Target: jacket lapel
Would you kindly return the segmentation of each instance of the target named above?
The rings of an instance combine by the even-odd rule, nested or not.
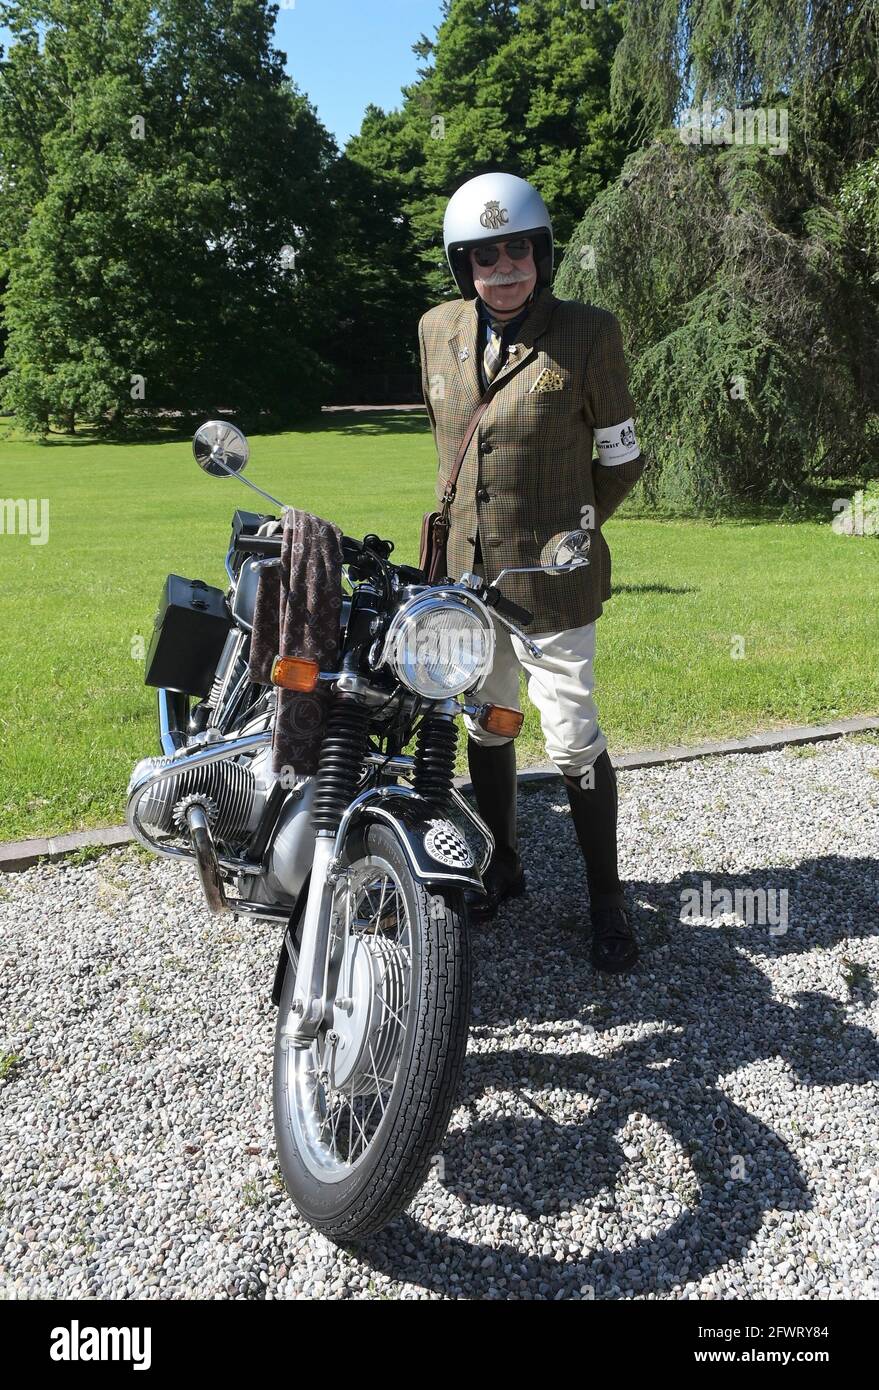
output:
[[[477,300],[462,301],[457,327],[448,340],[458,372],[462,388],[466,394],[471,407],[471,413],[476,410],[482,396],[478,367],[473,354],[478,350],[477,337],[478,321]]]

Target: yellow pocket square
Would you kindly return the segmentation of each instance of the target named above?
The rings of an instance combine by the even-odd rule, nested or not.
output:
[[[561,374],[546,367],[540,374],[529,390],[528,394],[539,392],[548,392],[564,389],[565,383]]]

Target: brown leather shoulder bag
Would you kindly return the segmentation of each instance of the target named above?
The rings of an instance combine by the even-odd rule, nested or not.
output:
[[[468,424],[444,490],[440,509],[427,512],[423,516],[418,567],[425,573],[427,583],[435,583],[447,575],[447,543],[450,526],[450,508],[456,494],[457,480],[467,451],[479,421],[489,404],[497,382],[497,377],[490,385]]]

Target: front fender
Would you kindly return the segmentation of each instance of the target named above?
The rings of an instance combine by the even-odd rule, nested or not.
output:
[[[363,838],[366,827],[372,822],[387,825],[398,838],[414,877],[424,883],[456,885],[484,892],[479,866],[469,845],[453,822],[428,806],[419,798],[403,794],[395,796],[392,790],[385,793],[380,801],[366,801],[355,809],[348,824],[344,841],[351,857],[365,852]],[[490,841],[485,839],[485,854],[490,850]]]
[[[397,837],[414,876],[424,883],[457,885],[484,893],[480,867],[454,823],[432,811],[423,800],[404,793],[395,796],[392,788],[383,791],[382,801],[368,800],[357,806],[351,814],[342,843],[351,859],[366,854],[365,831],[371,823],[386,824]],[[277,1008],[289,959],[287,944],[288,938],[295,937],[302,911],[308,896],[311,870],[300,889],[281,944],[272,993],[272,1002]],[[485,860],[493,843],[479,828],[480,823],[473,817],[473,827],[483,838]],[[466,859],[471,862],[446,862]]]

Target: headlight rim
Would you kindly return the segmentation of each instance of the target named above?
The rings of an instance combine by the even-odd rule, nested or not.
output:
[[[385,634],[378,664],[388,666],[398,680],[409,690],[422,698],[438,700],[452,698],[483,683],[493,664],[496,641],[495,629],[490,612],[484,602],[470,590],[448,587],[442,588],[432,587],[429,592],[416,595],[406,601],[393,616]],[[442,695],[429,695],[415,687],[407,677],[397,654],[399,640],[406,628],[428,613],[444,609],[452,612],[457,609],[477,618],[487,639],[487,655],[481,670],[474,672],[472,680],[458,690],[451,689]]]

